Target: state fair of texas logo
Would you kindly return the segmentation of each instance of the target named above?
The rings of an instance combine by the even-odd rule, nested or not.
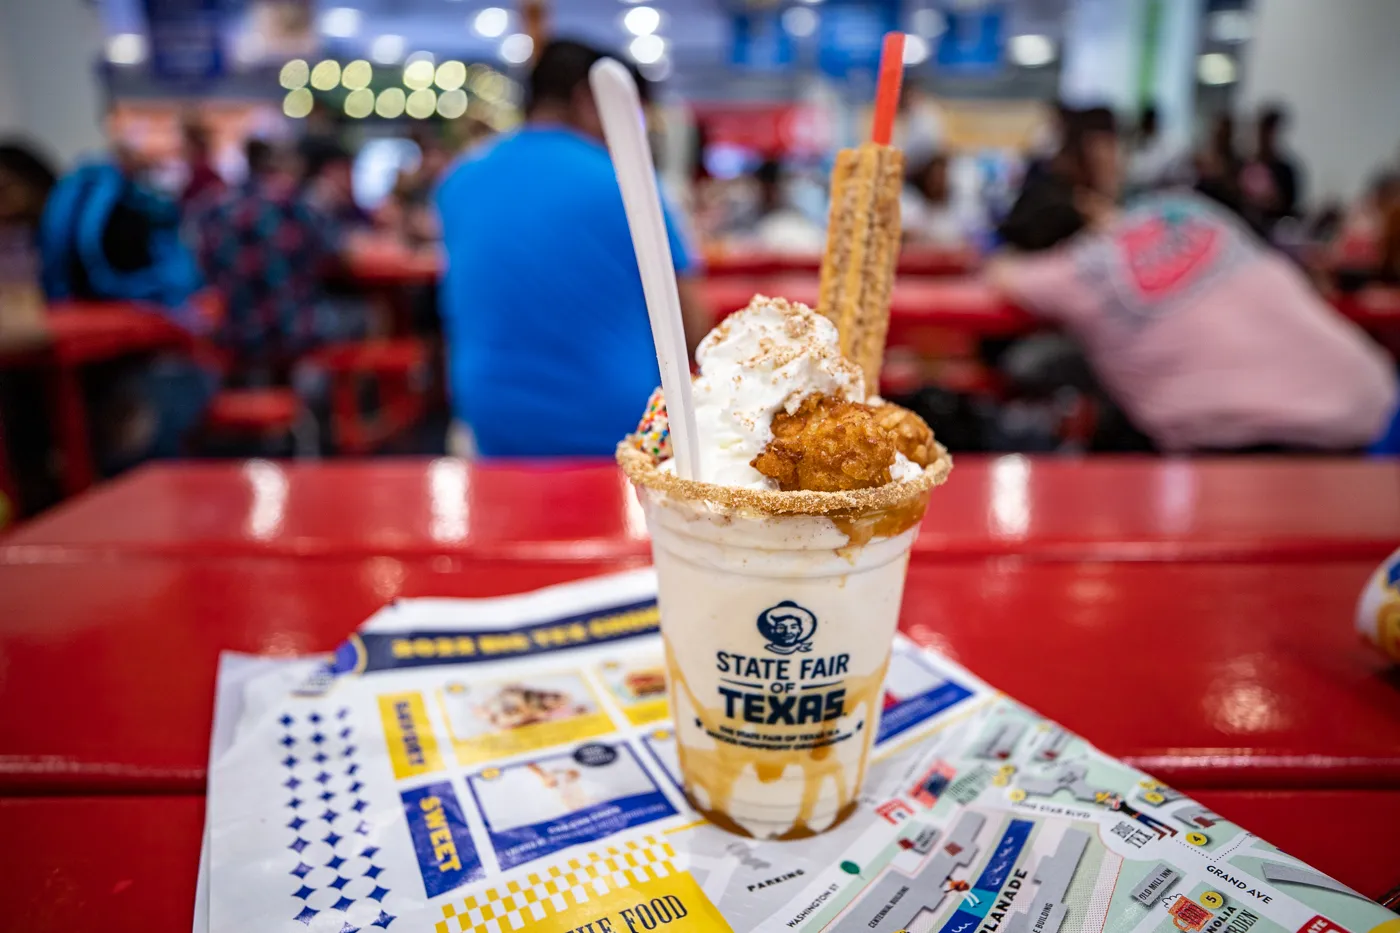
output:
[[[790,600],[785,600],[765,610],[758,616],[756,624],[759,632],[766,641],[765,650],[781,655],[812,651],[811,641],[817,628],[817,619],[813,613]]]

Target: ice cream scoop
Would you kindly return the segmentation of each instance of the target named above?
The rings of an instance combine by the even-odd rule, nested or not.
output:
[[[803,400],[814,393],[860,403],[866,396],[861,369],[841,356],[837,328],[828,320],[800,303],[757,295],[745,309],[727,318],[702,341],[696,355],[701,374],[694,380],[693,391],[702,481],[730,486],[759,489],[774,488],[772,483],[750,464],[771,443],[773,417],[780,411],[794,413]]]

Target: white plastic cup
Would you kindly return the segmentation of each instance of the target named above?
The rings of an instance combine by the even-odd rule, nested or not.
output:
[[[714,508],[710,504],[638,486],[652,538],[671,704],[685,791],[698,811],[722,828],[760,838],[802,838],[830,829],[854,810],[879,722],[885,674],[899,614],[909,554],[928,493],[913,494],[898,522],[877,523],[888,512],[854,518],[858,534],[850,536],[851,520],[815,515],[768,515]],[[884,527],[892,533],[854,541]]]

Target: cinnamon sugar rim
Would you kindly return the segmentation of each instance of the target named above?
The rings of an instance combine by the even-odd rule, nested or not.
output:
[[[627,477],[634,483],[678,498],[703,501],[735,510],[744,510],[773,515],[833,515],[843,513],[866,513],[899,507],[945,481],[952,469],[952,459],[945,447],[935,441],[937,456],[917,477],[904,481],[894,481],[875,487],[840,492],[758,490],[683,479],[674,474],[660,470],[657,460],[633,445],[633,437],[629,436],[618,444],[616,458]]]

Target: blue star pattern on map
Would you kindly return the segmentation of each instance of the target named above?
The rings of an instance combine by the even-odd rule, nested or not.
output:
[[[284,770],[280,786],[294,792],[300,787],[324,788],[307,799],[292,795],[284,804],[290,815],[285,825],[291,837],[286,843],[290,904],[287,916],[308,929],[331,931],[338,929],[330,917],[338,917],[340,933],[369,933],[370,927],[387,930],[397,917],[383,907],[392,890],[382,882],[385,868],[375,862],[381,847],[367,844],[374,826],[364,815],[370,805],[361,794],[365,784],[356,777],[359,767],[348,708],[323,708],[303,713],[284,712],[275,720],[281,727],[275,740],[282,748],[316,749],[312,754],[287,754],[279,761]],[[336,755],[327,750],[331,730],[343,744]]]

